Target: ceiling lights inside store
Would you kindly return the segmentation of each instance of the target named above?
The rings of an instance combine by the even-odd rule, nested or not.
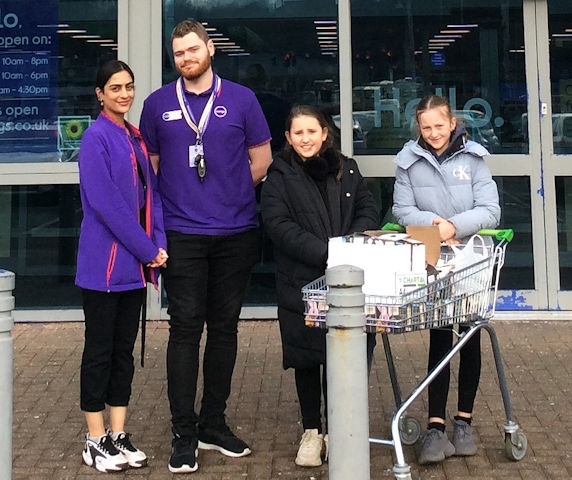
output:
[[[338,50],[338,41],[337,20],[315,20],[314,22],[317,39],[320,49],[322,55],[326,55],[333,56],[337,54]]]
[[[224,53],[228,56],[248,56],[251,54],[248,52],[238,44],[222,33],[218,32],[216,27],[209,26],[208,22],[202,22],[202,23],[214,44],[217,50]]]
[[[88,34],[87,30],[83,29],[74,29],[70,28],[69,24],[59,24],[57,25],[53,25],[57,28],[56,33],[63,35],[68,35],[74,39],[83,40],[87,43],[96,43],[113,50],[118,50],[117,40],[106,38],[102,38],[101,35],[95,34]]]
[[[449,46],[453,45],[457,41],[463,38],[474,31],[478,26],[478,24],[448,24],[445,28],[441,29],[438,34],[434,34],[432,38],[428,40],[428,49],[429,53],[433,53],[437,51],[442,50]],[[420,51],[416,51],[416,53],[421,53]]]

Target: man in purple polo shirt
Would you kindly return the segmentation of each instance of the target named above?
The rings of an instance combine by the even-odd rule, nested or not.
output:
[[[212,70],[211,61],[215,48],[202,23],[186,19],[175,27],[171,36],[175,65],[182,77],[151,94],[144,103],[140,124],[153,163],[158,172],[159,190],[163,200],[165,229],[168,243],[169,261],[164,273],[164,281],[169,305],[170,333],[167,351],[168,395],[171,409],[173,438],[169,469],[173,473],[193,472],[198,468],[197,457],[198,448],[217,450],[228,456],[240,457],[251,453],[250,447],[230,430],[225,421],[225,412],[237,350],[237,324],[251,269],[258,256],[258,228],[255,187],[264,177],[271,162],[270,132],[260,106],[253,92],[245,87],[220,78]],[[204,388],[199,415],[194,411],[199,363],[199,347],[205,321],[208,327],[203,363]]]

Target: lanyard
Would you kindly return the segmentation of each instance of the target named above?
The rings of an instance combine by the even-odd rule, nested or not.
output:
[[[176,90],[177,96],[181,109],[183,115],[187,123],[193,131],[195,131],[197,135],[197,143],[201,144],[201,138],[207,128],[214,102],[220,91],[221,87],[221,80],[219,76],[215,74],[214,81],[214,86],[206,105],[197,124],[187,99],[184,94],[183,79],[181,76],[176,85]]]

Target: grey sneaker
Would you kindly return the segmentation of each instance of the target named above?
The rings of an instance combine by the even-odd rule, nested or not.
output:
[[[422,441],[421,448],[418,459],[418,463],[421,465],[432,463],[441,462],[446,458],[452,456],[455,452],[455,448],[451,442],[448,439],[446,434],[437,429],[432,428],[427,431]]]
[[[471,456],[477,454],[477,447],[474,441],[472,429],[471,425],[461,420],[455,420],[454,425],[454,429],[452,441],[455,449],[455,456]]]

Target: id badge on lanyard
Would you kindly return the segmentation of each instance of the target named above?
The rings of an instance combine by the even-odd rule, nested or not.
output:
[[[197,169],[197,174],[202,184],[206,175],[206,162],[205,157],[203,151],[203,146],[199,139],[197,139],[197,143],[189,146],[189,167]]]
[[[190,145],[189,148],[189,167],[194,168],[197,166],[196,163],[197,157],[201,156],[204,157],[204,152],[202,143],[195,143],[197,144]]]

